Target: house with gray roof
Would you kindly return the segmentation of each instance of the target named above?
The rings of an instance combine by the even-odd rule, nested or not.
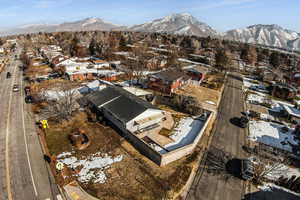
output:
[[[109,120],[122,131],[128,131],[132,133],[141,132],[150,128],[157,126],[164,117],[164,112],[148,102],[119,87],[113,86],[108,86],[104,89],[87,95],[87,98],[90,104],[105,118]]]

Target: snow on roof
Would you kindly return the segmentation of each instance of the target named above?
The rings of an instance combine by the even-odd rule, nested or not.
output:
[[[249,88],[253,86],[257,86],[260,84],[258,84],[251,82],[255,80],[248,78],[244,77],[243,79],[243,83],[246,88]]]
[[[247,101],[251,103],[257,102],[259,103],[263,103],[265,99],[265,95],[255,94],[250,93],[247,97]]]
[[[250,121],[249,126],[249,139],[253,141],[255,141],[274,147],[291,152],[292,152],[292,147],[286,142],[289,142],[296,145],[298,144],[298,142],[294,140],[294,136],[292,134],[293,129],[289,129],[288,133],[284,133],[280,130],[284,126],[269,122],[261,121]]]
[[[197,65],[203,65],[203,63],[197,62],[192,61],[187,59],[182,58],[178,58],[178,61],[183,62],[189,63]]]
[[[299,78],[300,77],[300,73],[296,73],[294,76],[295,78]]]
[[[190,117],[188,117],[180,120],[178,125],[177,126],[173,131],[171,136],[170,137],[174,142],[168,144],[163,147],[169,151],[172,151],[179,148],[190,144],[194,142],[194,141],[201,131],[204,125],[204,122],[200,120],[196,120]],[[160,151],[161,154],[166,153],[166,151]]]
[[[133,94],[137,96],[142,96],[151,95],[152,93],[142,89],[134,87],[124,87],[122,88]]]
[[[99,80],[94,80],[96,81],[89,82],[86,86],[92,89],[100,86],[101,84]]]
[[[288,112],[288,114],[298,118],[300,118],[300,110],[295,108],[291,106],[286,105],[282,105],[284,109]]]
[[[129,56],[129,52],[114,52],[113,54],[117,55],[128,56]]]

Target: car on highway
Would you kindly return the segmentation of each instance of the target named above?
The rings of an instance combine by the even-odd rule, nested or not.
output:
[[[11,78],[11,73],[9,72],[7,72],[6,76],[7,80],[9,78]]]
[[[19,85],[18,84],[14,84],[13,87],[13,92],[18,92],[19,90]]]

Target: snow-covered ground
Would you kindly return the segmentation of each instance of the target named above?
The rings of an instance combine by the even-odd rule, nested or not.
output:
[[[69,167],[75,169],[79,170],[78,174],[76,175],[79,182],[84,183],[90,183],[88,182],[97,183],[105,183],[107,179],[107,177],[105,173],[105,169],[109,168],[112,164],[117,162],[121,162],[123,158],[123,154],[115,157],[114,158],[106,154],[97,153],[81,159],[78,159],[72,155],[74,154],[70,152],[63,152],[57,156],[57,161],[63,163]]]
[[[203,127],[205,122],[204,122],[200,120],[196,120],[190,117],[188,117],[180,120],[178,124],[172,132],[170,137],[174,142],[168,144],[164,146],[164,148],[170,151],[174,150],[187,145],[193,143],[195,139],[200,133],[200,132]],[[165,151],[158,151],[161,153],[165,153]]]
[[[283,133],[280,129],[284,126],[269,122],[261,121],[250,121],[249,126],[249,139],[253,141],[255,141],[271,146],[291,152],[292,152],[292,146],[287,143],[289,142],[296,145],[298,144],[298,142],[294,140],[294,136],[292,134],[293,129],[289,129],[288,133]]]
[[[266,178],[270,180],[276,181],[277,180],[281,177],[287,178],[291,178],[293,176],[300,177],[300,169],[296,168],[292,168],[286,165],[282,164],[274,163],[276,164],[271,165],[267,165],[266,168],[269,169],[274,169],[269,172],[271,173],[266,174],[265,177]]]
[[[254,94],[250,93],[249,95],[248,93],[247,100],[248,102],[254,104],[260,104],[265,102],[266,95],[262,94]]]

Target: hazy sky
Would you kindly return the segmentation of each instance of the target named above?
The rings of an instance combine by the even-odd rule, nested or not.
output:
[[[131,25],[141,23],[168,15],[172,13],[188,12],[200,20],[207,23],[215,29],[219,31],[224,31],[235,28],[240,28],[255,24],[279,24],[280,26],[300,32],[300,0],[108,0],[110,1],[102,0],[0,0],[0,27],[8,27],[25,24],[54,23],[76,20],[88,17],[98,17],[116,24],[125,25]]]

